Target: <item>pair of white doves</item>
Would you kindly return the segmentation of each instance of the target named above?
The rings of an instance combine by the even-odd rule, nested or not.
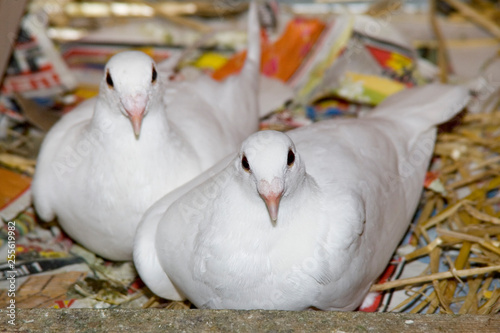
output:
[[[129,260],[133,258],[140,276],[150,289],[159,296],[174,300],[188,299],[199,308],[263,309],[303,310],[312,307],[328,310],[354,310],[361,304],[371,285],[383,271],[408,227],[420,197],[424,178],[433,150],[437,125],[450,119],[463,108],[469,97],[464,87],[434,84],[406,90],[390,97],[366,116],[355,119],[328,120],[284,133],[259,130],[260,35],[256,6],[252,1],[249,14],[247,59],[241,73],[220,83],[203,76],[192,82],[169,82],[169,95],[154,60],[140,52],[125,52],[114,55],[107,64],[98,97],[83,103],[63,118],[50,130],[42,146],[32,187],[35,207],[41,219],[49,221],[56,217],[67,234],[93,252],[111,260]]]

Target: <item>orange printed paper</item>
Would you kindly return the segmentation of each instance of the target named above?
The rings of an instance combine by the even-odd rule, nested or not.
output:
[[[265,38],[261,45],[262,50],[261,67],[261,72],[267,76],[276,78],[286,82],[292,76],[311,50],[326,25],[318,19],[297,18],[290,21],[281,37],[275,43],[271,44],[267,43]],[[246,56],[246,50],[232,57],[227,63],[212,74],[212,77],[217,80],[221,80],[232,74],[239,72],[243,66]]]

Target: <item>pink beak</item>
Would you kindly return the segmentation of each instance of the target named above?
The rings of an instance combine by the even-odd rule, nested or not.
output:
[[[283,192],[283,186],[279,178],[274,178],[271,183],[265,180],[260,180],[258,187],[258,191],[260,195],[265,202],[268,212],[273,224],[275,224],[277,220],[279,209],[280,200],[282,196]]]
[[[144,114],[144,109],[137,111],[136,110],[132,111],[126,111],[129,116],[130,121],[131,121],[135,136],[138,138],[140,134],[142,121]]]
[[[276,223],[278,215],[279,207],[280,200],[282,195],[282,192],[278,193],[270,193],[272,194],[266,196],[262,195],[261,196],[265,202],[267,208],[269,213],[269,215],[273,223]]]
[[[148,101],[148,95],[138,94],[134,96],[130,95],[121,100],[123,106],[131,122],[135,136],[138,138],[140,134],[142,121]]]

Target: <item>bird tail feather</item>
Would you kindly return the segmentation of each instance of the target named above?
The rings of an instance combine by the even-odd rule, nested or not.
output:
[[[257,86],[260,74],[261,53],[261,49],[260,26],[258,15],[257,0],[252,0],[250,4],[248,18],[247,29],[247,33],[248,47],[245,62],[240,75],[244,76],[248,79],[250,79],[253,85]]]
[[[260,27],[256,0],[251,0],[248,17],[247,35],[248,43],[247,54],[243,68],[238,75],[231,76],[223,82],[222,96],[219,102],[225,114],[224,123],[231,126],[226,126],[235,142],[239,142],[258,129],[259,119],[259,93],[261,50],[260,31]]]
[[[404,122],[421,131],[443,123],[451,119],[464,108],[470,99],[470,95],[468,91],[464,86],[456,85],[457,86],[434,83],[419,87],[405,90],[389,97],[373,110],[367,117],[390,117],[391,119]]]

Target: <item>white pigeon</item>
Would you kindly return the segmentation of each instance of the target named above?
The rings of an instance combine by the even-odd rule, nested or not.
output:
[[[256,132],[245,141],[236,157],[219,163],[206,173],[161,199],[147,211],[137,230],[134,248],[134,262],[142,279],[153,292],[162,297],[177,300],[186,298],[200,308],[303,310],[312,307],[325,310],[354,310],[361,304],[371,285],[383,271],[408,227],[421,195],[424,178],[433,151],[437,124],[447,121],[460,111],[468,100],[468,91],[462,87],[434,84],[419,88],[410,89],[389,98],[369,114],[357,119],[335,119],[321,122],[284,133],[273,131]]]
[[[230,153],[234,152],[248,135],[258,130],[258,114],[257,97],[260,60],[260,31],[255,5],[251,5],[248,24],[249,48],[248,56],[241,72],[221,83],[205,78],[200,82],[170,83],[175,85],[168,94],[157,71],[157,65],[148,55],[137,51],[122,52],[112,57],[106,65],[98,97],[81,104],[57,123],[46,136],[39,155],[33,185],[34,204],[40,217],[48,221],[57,216],[61,227],[75,240],[97,254],[112,260],[131,260],[135,229],[145,211],[162,196],[195,177]],[[210,86],[210,94],[198,90],[205,86]]]

